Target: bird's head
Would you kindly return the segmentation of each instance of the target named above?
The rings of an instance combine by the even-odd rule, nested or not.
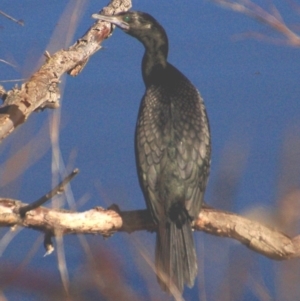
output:
[[[165,31],[160,24],[150,15],[146,13],[142,12],[134,11],[125,12],[111,16],[109,16],[98,14],[93,14],[92,17],[96,19],[109,22],[117,26],[127,33],[139,39],[143,36],[147,36],[151,33],[152,35],[159,32]]]

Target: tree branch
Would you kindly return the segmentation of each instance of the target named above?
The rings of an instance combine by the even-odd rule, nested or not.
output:
[[[32,75],[30,79],[19,88],[15,88],[7,92],[2,98],[4,98],[4,104],[0,109],[0,142],[16,129],[16,127],[26,121],[32,112],[48,108],[55,108],[59,107],[59,102],[60,96],[59,85],[61,76],[67,72],[73,76],[78,75],[82,70],[90,57],[101,48],[100,43],[110,35],[111,31],[111,26],[108,22],[97,21],[86,33],[84,36],[77,40],[77,42],[66,50],[61,50],[52,55],[45,51],[46,61],[37,72]],[[131,5],[131,0],[114,0],[102,11],[108,14],[116,13],[130,9]]]
[[[66,210],[53,209],[42,207],[27,212],[23,219],[19,213],[21,207],[28,205],[19,201],[11,199],[0,199],[0,227],[12,227],[17,226],[29,228],[47,233],[48,236],[62,235],[71,234],[98,234],[108,237],[119,231],[131,232],[140,230],[155,231],[155,227],[147,210],[125,211],[121,212],[116,205],[108,209],[97,207],[84,212],[73,212]],[[299,236],[292,238],[277,230],[266,226],[260,223],[232,213],[219,210],[205,206],[201,211],[198,218],[194,223],[194,229],[198,231],[203,231],[212,235],[231,238],[238,241],[254,251],[272,259],[279,260],[285,260],[300,257],[300,240]]]

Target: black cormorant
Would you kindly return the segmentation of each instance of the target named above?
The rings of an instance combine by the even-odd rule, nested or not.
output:
[[[185,284],[192,288],[197,272],[197,260],[192,232],[192,221],[198,217],[203,201],[203,197],[209,173],[211,148],[209,125],[203,101],[199,93],[192,83],[178,70],[167,61],[168,49],[168,40],[165,30],[153,17],[146,13],[131,11],[112,16],[93,14],[94,18],[109,22],[119,27],[128,34],[139,40],[145,46],[145,52],[142,62],[142,74],[146,89],[140,107],[135,136],[135,145],[137,168],[140,183],[147,205],[154,221],[158,225],[156,240],[156,269],[158,281],[163,289],[168,292],[176,292],[176,287],[181,294]]]

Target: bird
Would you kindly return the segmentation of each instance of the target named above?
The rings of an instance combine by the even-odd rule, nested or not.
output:
[[[137,171],[140,185],[153,221],[157,226],[155,254],[155,263],[157,279],[162,289],[170,294],[178,293],[182,295],[185,286],[193,287],[198,271],[196,251],[193,236],[192,223],[198,216],[203,203],[203,198],[209,175],[211,159],[211,142],[209,122],[203,100],[196,87],[178,69],[168,62],[168,38],[165,30],[156,19],[147,13],[136,11],[129,11],[110,16],[93,13],[92,18],[111,23],[138,40],[144,45],[145,51],[142,60],[142,75],[145,86],[145,92],[141,101],[135,133],[135,150]]]

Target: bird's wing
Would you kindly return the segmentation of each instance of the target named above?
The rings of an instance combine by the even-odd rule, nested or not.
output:
[[[185,207],[192,218],[199,213],[203,201],[203,197],[208,178],[210,162],[208,156],[210,152],[210,146],[207,142],[208,140],[203,132],[199,132],[196,136],[192,137],[195,130],[191,129],[180,142],[177,143],[177,160],[179,174],[185,186]],[[194,140],[192,144],[190,144],[190,140]]]
[[[166,153],[166,149],[168,144],[167,138],[167,128],[168,116],[164,116],[168,111],[161,102],[155,101],[161,97],[159,89],[154,89],[148,88],[143,98],[141,104],[138,121],[136,129],[136,141],[135,141],[137,165],[140,183],[146,200],[147,206],[151,213],[155,221],[159,221],[159,216],[163,216],[165,214],[163,211],[164,209],[162,204],[163,200],[159,200],[158,191],[158,178],[161,172],[163,159]]]
[[[184,206],[193,219],[200,211],[209,172],[210,160],[210,141],[207,117],[202,99],[192,84],[187,80],[182,81],[173,95],[168,94],[168,101],[161,101],[165,96],[164,90],[148,88],[141,105],[136,133],[136,152],[139,177],[146,201],[154,219],[158,221],[161,217],[166,216],[166,210],[170,209],[171,203],[180,200],[185,201]],[[163,190],[169,190],[168,198]],[[167,200],[173,197],[173,200]]]
[[[185,206],[190,216],[194,218],[199,213],[203,201],[203,197],[209,173],[210,163],[210,155],[211,149],[210,140],[209,125],[203,101],[197,89],[187,80],[181,81],[181,85],[178,90],[174,95],[173,103],[176,103],[177,108],[173,113],[181,116],[173,116],[173,120],[177,121],[173,123],[174,133],[174,139],[177,151],[176,160],[180,177],[185,186]]]

